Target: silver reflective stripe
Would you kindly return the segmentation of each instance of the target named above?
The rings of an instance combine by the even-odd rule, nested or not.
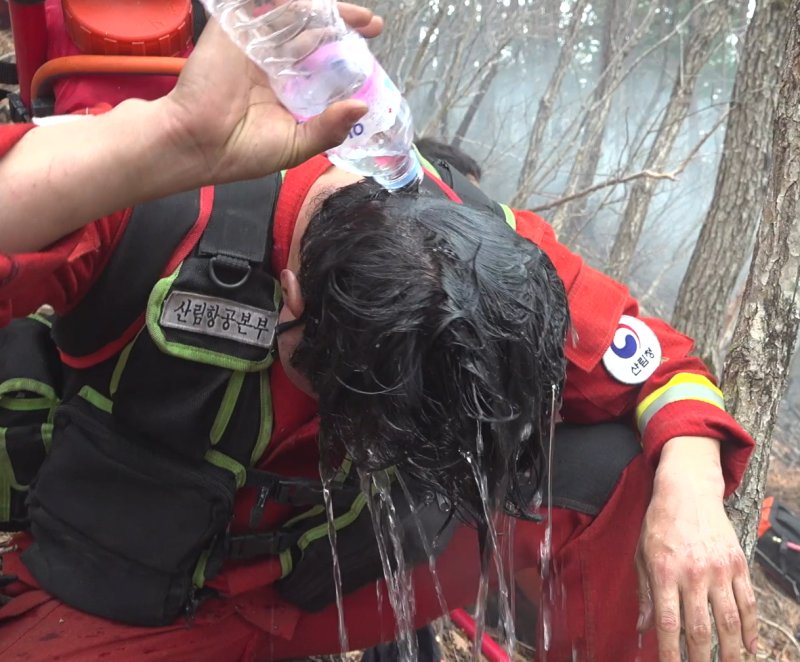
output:
[[[674,402],[685,400],[692,400],[706,402],[725,410],[724,400],[717,390],[710,386],[694,383],[678,383],[670,387],[649,404],[638,420],[638,426],[640,433],[644,433],[648,423],[663,407]]]
[[[223,338],[248,345],[269,348],[272,344],[278,319],[278,312],[256,308],[226,299],[177,290],[170,293],[163,306],[160,324],[164,327],[178,329],[195,333]]]

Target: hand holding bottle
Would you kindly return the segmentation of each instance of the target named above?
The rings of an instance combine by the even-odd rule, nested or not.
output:
[[[366,104],[357,100],[346,100],[332,104],[326,111],[302,125],[282,106],[269,84],[267,76],[230,41],[215,21],[211,20],[188,61],[173,92],[166,98],[164,120],[179,152],[184,154],[186,168],[196,168],[198,161],[204,170],[203,181],[219,183],[255,177],[295,165],[342,142],[354,124],[367,111]],[[344,20],[365,37],[377,36],[382,31],[382,20],[367,9],[339,2],[339,10]]]
[[[351,99],[365,102],[369,110],[354,126],[340,146],[327,152],[337,166],[363,176],[370,176],[388,189],[398,189],[421,179],[422,170],[412,146],[413,128],[409,107],[397,88],[373,56],[360,34],[346,27],[347,14],[340,16],[335,0],[277,0],[258,2],[247,0],[202,0],[228,35],[269,78],[271,87],[280,102],[302,123],[309,122],[344,100]]]

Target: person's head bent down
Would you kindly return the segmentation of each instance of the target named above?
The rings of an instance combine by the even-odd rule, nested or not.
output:
[[[281,277],[284,299],[278,343],[281,359],[291,378],[319,400],[321,449],[323,455],[347,453],[359,470],[376,470],[396,466],[449,499],[464,515],[481,517],[482,507],[470,461],[486,473],[494,506],[510,505],[513,511],[526,509],[531,493],[526,487],[539,481],[542,463],[542,440],[550,424],[553,388],[560,390],[565,371],[564,344],[568,318],[565,290],[548,258],[536,246],[518,235],[501,219],[449,201],[414,193],[388,193],[370,182],[359,182],[333,192],[309,221],[300,245],[299,272],[284,271]]]

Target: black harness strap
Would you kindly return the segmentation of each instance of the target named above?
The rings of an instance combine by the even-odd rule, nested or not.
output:
[[[99,279],[76,308],[53,324],[53,337],[61,350],[74,357],[88,357],[121,338],[146,308],[150,293],[181,242],[197,222],[200,210],[200,193],[196,190],[155,200],[135,207],[124,234]],[[212,269],[223,287],[234,287],[243,282],[241,274],[230,276],[229,269],[248,273],[254,264],[264,262],[267,270],[271,258],[273,216],[280,188],[281,176],[277,173],[264,178],[215,187],[212,213],[198,249],[212,257]],[[97,319],[104,319],[104,324],[98,326]]]
[[[251,270],[271,263],[273,221],[280,185],[280,174],[275,174],[266,178],[241,182],[216,188],[214,210],[208,225],[198,245],[198,255],[210,258],[210,275],[215,284],[225,289],[233,289],[244,283],[249,276]]]
[[[283,476],[258,469],[247,469],[246,486],[255,487],[266,491],[270,500],[294,506],[307,506],[323,504],[323,486],[319,480]],[[337,484],[331,488],[331,498],[335,505],[349,505],[361,490],[354,485],[345,485]]]
[[[443,182],[458,195],[464,205],[474,209],[491,213],[505,220],[505,215],[500,205],[489,197],[477,186],[446,161],[440,159],[436,159],[430,162],[435,167]],[[429,178],[423,178],[422,190],[432,193],[437,197],[441,197],[442,193],[437,184]]]
[[[135,207],[124,234],[100,277],[84,298],[70,313],[54,322],[53,337],[58,347],[71,356],[80,357],[89,356],[118,339],[145,310],[151,290],[182,240],[197,221],[199,212],[199,191],[190,191],[149,202]],[[102,325],[97,323],[98,318],[105,320]]]
[[[294,545],[300,537],[300,533],[277,530],[268,532],[227,536],[224,542],[223,554],[225,558],[237,560],[245,560],[268,556],[277,556]]]

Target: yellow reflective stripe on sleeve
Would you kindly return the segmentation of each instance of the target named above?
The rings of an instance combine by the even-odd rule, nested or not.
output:
[[[643,400],[636,409],[637,426],[640,433],[644,433],[648,423],[663,407],[674,402],[685,400],[692,400],[704,402],[725,410],[724,399],[721,390],[717,387],[706,377],[691,373],[680,373],[671,378],[665,385],[657,389]]]
[[[515,230],[517,229],[516,218],[511,208],[504,204],[499,203],[501,207],[505,217],[506,222],[511,228]]]

